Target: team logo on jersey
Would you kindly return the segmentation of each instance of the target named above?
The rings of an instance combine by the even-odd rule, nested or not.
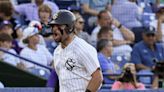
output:
[[[66,69],[72,71],[75,66],[75,61],[73,59],[69,58],[68,58],[65,64]]]

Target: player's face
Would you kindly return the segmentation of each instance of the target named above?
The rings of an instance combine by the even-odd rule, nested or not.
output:
[[[53,25],[52,28],[53,37],[56,42],[61,42],[62,38],[62,35],[59,28],[59,25]]]

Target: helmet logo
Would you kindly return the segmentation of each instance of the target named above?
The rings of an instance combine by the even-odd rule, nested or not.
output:
[[[55,20],[57,19],[59,14],[57,12],[53,17],[54,21]]]

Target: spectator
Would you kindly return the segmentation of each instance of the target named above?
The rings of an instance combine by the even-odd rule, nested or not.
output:
[[[15,11],[22,15],[24,15],[26,17],[26,21],[29,22],[33,20],[35,20],[39,21],[38,11],[38,7],[44,4],[48,5],[48,7],[49,5],[52,11],[52,14],[56,13],[59,9],[57,5],[54,3],[49,1],[43,0],[34,0],[34,3],[23,4],[15,6]]]
[[[19,47],[24,47],[20,45],[21,40],[23,37],[23,30],[22,25],[19,24],[17,25],[16,26],[14,29],[16,32],[17,38],[15,38],[16,42],[18,43]]]
[[[50,53],[44,46],[40,45],[39,44],[39,39],[38,30],[35,28],[29,28],[24,31],[26,34],[26,36],[23,41],[26,45],[27,43],[27,47],[26,47],[22,50],[20,54],[21,56],[31,60],[35,62],[39,63],[46,66],[50,65],[52,61],[52,55]],[[38,69],[43,69],[31,63],[29,63],[23,60],[21,60],[24,65],[25,65],[25,69],[29,70]],[[43,70],[45,70],[44,68]]]
[[[76,35],[84,40],[89,43],[90,43],[90,37],[88,33],[83,31],[84,25],[84,20],[81,15],[77,14],[75,14],[76,19],[75,24],[75,30],[76,28],[75,33]]]
[[[20,42],[20,44],[22,47],[22,48],[26,47],[27,44],[25,44],[21,41],[24,39],[28,36],[27,34],[29,29],[30,30],[34,30],[38,31],[38,32],[42,30],[42,27],[40,22],[38,21],[31,21],[28,26],[29,27],[26,27],[23,31],[23,36]],[[39,35],[39,44],[46,47],[46,44],[44,39],[42,35]]]
[[[52,38],[51,31],[51,29],[49,25],[48,24],[48,23],[50,20],[52,12],[51,14],[52,10],[51,9],[48,5],[44,5],[44,4],[40,6],[38,10],[38,12],[40,20],[42,27],[42,29],[40,33],[44,38],[48,38],[48,37]]]
[[[113,63],[110,58],[112,54],[113,47],[112,46],[112,42],[106,39],[102,39],[98,41],[97,45],[98,57],[101,69],[102,69],[102,72],[109,73],[111,74],[118,73],[120,69],[119,70],[119,66]],[[115,77],[107,76],[102,77],[104,78],[104,83],[110,83],[112,82],[113,84],[114,80],[112,80],[116,78]]]
[[[123,71],[123,73],[119,79],[117,79],[119,80],[115,82],[112,86],[112,90],[126,90],[129,89],[127,90],[137,89],[144,90],[145,88],[144,84],[140,83],[137,82],[136,78],[136,74],[135,65],[131,63],[126,63],[128,64],[125,64]]]
[[[145,28],[145,30],[142,35],[143,39],[144,40],[136,44],[135,45],[132,52],[132,62],[136,65],[136,69],[140,71],[147,70],[149,70],[146,72],[150,72],[153,68],[155,66],[155,62],[157,62],[164,61],[164,49],[161,44],[157,44],[156,41],[156,35],[155,28],[154,28],[150,26],[150,27]],[[157,83],[154,83],[153,81],[153,88],[154,88],[158,87]]]
[[[12,40],[13,40],[11,36],[5,33],[0,33],[0,48],[6,50],[11,53],[16,54],[17,54],[15,50],[11,48],[12,46]],[[2,52],[0,52],[0,59],[3,61],[15,66],[17,66],[18,63],[20,63],[19,60],[20,59],[15,57],[15,56]]]
[[[40,33],[44,38],[48,49],[52,54],[54,50],[57,45],[57,44],[53,39],[51,31],[51,28],[48,24],[49,21],[52,13],[50,12],[52,12],[51,8],[47,5],[44,4],[40,6],[38,12],[39,12],[39,16],[42,27],[42,31],[41,29]]]
[[[2,1],[0,1],[0,23],[2,23],[4,21],[9,21],[12,25],[12,30],[14,30],[15,26],[20,22],[13,17],[13,12],[14,10],[12,4],[11,5],[10,1],[4,0]],[[13,31],[12,36],[15,40],[16,37],[16,33],[17,32]]]
[[[132,50],[132,49],[129,44],[131,44],[134,40],[134,36],[133,32],[132,32],[128,29],[120,24],[121,23],[116,20],[117,19],[112,18],[112,15],[106,10],[101,11],[98,15],[98,24],[99,24],[93,31],[91,37],[91,43],[94,47],[97,41],[97,33],[99,32],[100,28],[106,26],[110,26],[112,28],[113,32],[113,40],[112,42],[114,47],[113,54],[114,55],[123,55],[127,56],[128,60],[130,58],[130,54]]]
[[[112,29],[108,26],[109,27],[102,27],[99,32],[98,35],[98,41],[104,39],[106,39],[112,42],[113,40],[113,33]],[[112,51],[112,56],[110,56],[110,60],[113,61],[116,66],[117,70],[118,70],[123,67],[125,63],[127,63],[126,57],[124,56],[117,55],[113,55],[113,49]]]
[[[102,27],[98,33],[97,37],[98,39],[98,41],[102,39],[108,39],[109,41],[113,41],[113,32],[111,28],[109,27]]]
[[[96,24],[97,18],[96,17],[100,11],[105,9],[109,6],[110,7],[112,6],[110,5],[112,0],[95,0],[97,1],[93,0],[80,0],[80,6],[81,4],[82,13],[87,17],[84,17],[85,19],[86,24],[85,22],[86,27],[94,27],[97,23]]]
[[[9,22],[11,21],[3,21],[0,25],[0,33],[5,33],[11,36],[12,36],[13,31],[12,27],[13,25]],[[12,47],[19,55],[19,53],[22,49],[18,44],[18,43],[14,38],[12,41]],[[16,32],[16,31],[15,30],[15,32]]]
[[[11,36],[13,32],[12,26],[14,25],[10,24],[12,23],[8,21],[4,21],[0,23],[0,31],[1,33],[5,33]]]
[[[149,13],[153,13],[154,9],[162,4],[163,1],[161,0],[137,0],[137,4],[142,8],[143,8],[143,12]],[[160,1],[161,1],[161,2],[160,3]]]
[[[158,18],[150,23],[151,26],[155,27],[155,28],[157,32],[157,36],[156,36],[158,41],[162,41],[163,45],[164,43],[164,6],[159,7],[156,11],[156,17]]]
[[[120,21],[121,24],[130,29],[134,28],[135,27],[141,27],[142,25],[139,19],[141,16],[141,12],[140,14],[139,8],[136,3],[132,2],[130,2],[127,0],[116,0],[116,1],[112,7],[112,11],[111,11],[114,18],[115,18],[119,21]]]
[[[85,14],[86,13],[87,13],[94,16],[97,16],[100,11],[105,9],[110,3],[111,5],[111,1],[113,0],[105,0],[101,1],[99,0],[95,2],[94,0],[89,0],[91,1],[85,0],[80,0],[80,3],[82,8]]]

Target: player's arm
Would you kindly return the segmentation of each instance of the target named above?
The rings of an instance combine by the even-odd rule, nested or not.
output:
[[[87,87],[86,92],[96,92],[100,86],[103,80],[103,78],[101,70],[99,68],[91,75],[92,77]]]

